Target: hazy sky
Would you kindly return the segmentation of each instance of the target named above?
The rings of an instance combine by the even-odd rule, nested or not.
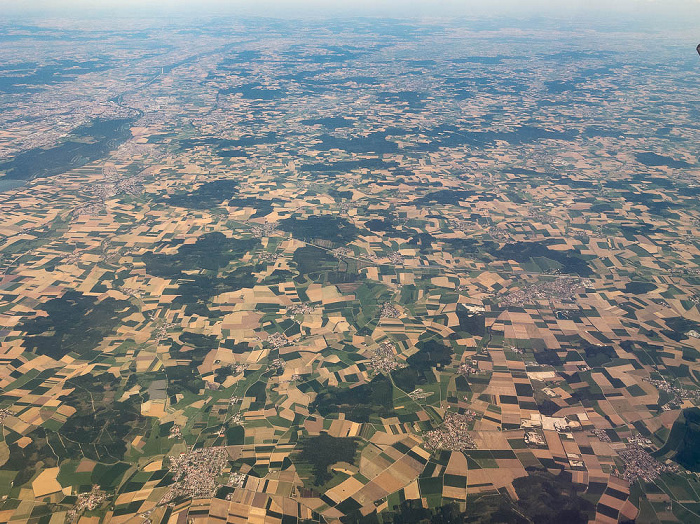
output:
[[[202,14],[216,13],[262,15],[266,16],[353,15],[368,15],[401,17],[422,16],[493,15],[541,15],[564,16],[630,14],[646,16],[656,16],[696,23],[700,29],[700,0],[0,0],[0,12],[18,14],[24,12],[43,13],[76,11],[88,14],[109,11],[132,13],[150,11],[166,15],[186,11]]]

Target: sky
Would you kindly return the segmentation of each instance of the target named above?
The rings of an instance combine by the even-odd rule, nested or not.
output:
[[[131,14],[148,13],[168,15],[187,12],[202,14],[237,14],[276,17],[339,16],[388,16],[400,18],[489,15],[500,16],[608,16],[619,15],[656,17],[696,23],[700,28],[700,0],[0,0],[0,14],[37,14],[70,13],[96,14],[108,12]]]

